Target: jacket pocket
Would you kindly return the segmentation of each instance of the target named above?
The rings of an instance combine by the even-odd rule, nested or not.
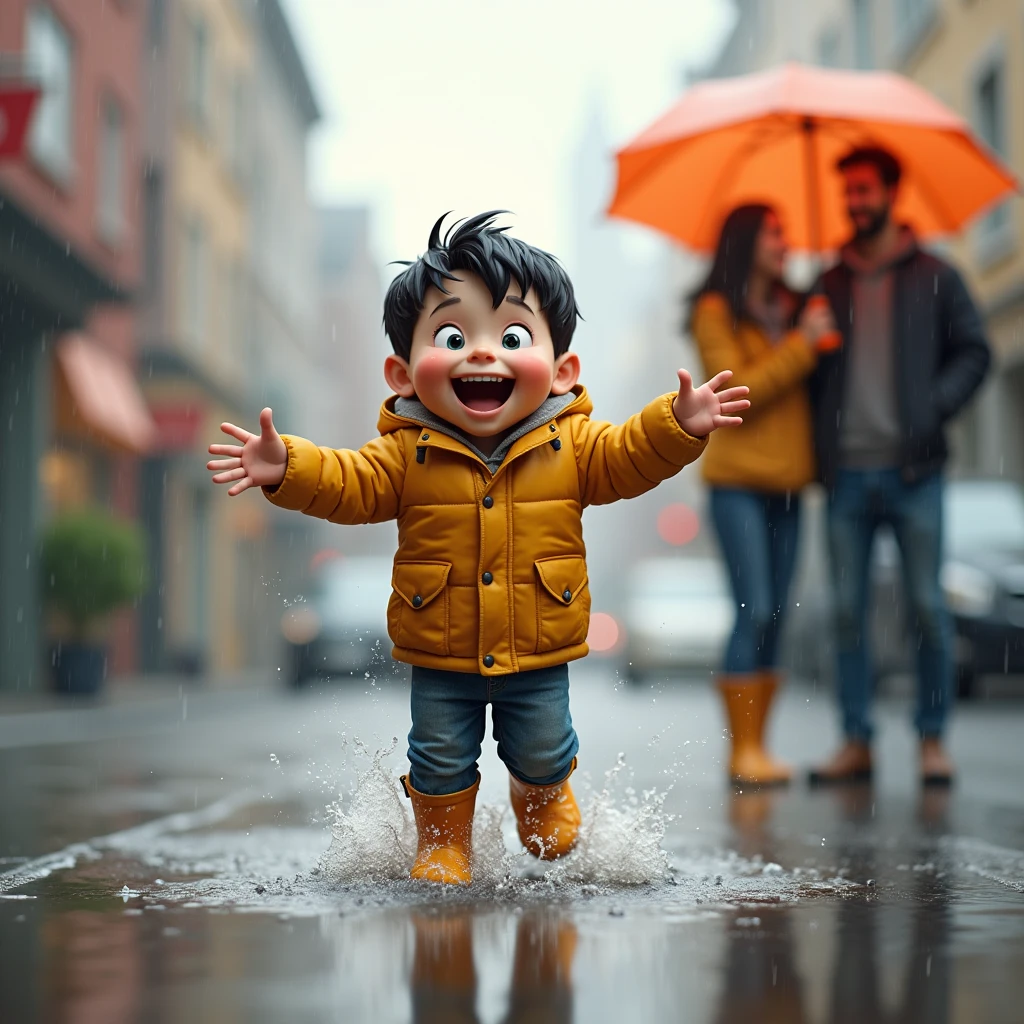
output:
[[[537,594],[537,640],[536,653],[543,653],[585,642],[589,624],[590,598],[585,559],[580,555],[545,557],[534,562],[538,579]]]
[[[449,656],[449,599],[447,579],[452,566],[450,562],[397,562],[394,566],[392,582],[393,590],[388,609],[389,635],[396,646],[442,656]]]

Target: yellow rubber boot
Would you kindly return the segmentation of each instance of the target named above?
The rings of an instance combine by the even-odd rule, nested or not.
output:
[[[472,879],[471,859],[472,853],[472,824],[480,778],[478,773],[477,779],[472,786],[453,794],[434,796],[423,794],[414,789],[406,776],[400,777],[403,787],[412,804],[417,830],[417,855],[410,873],[410,878],[446,884],[469,885]]]
[[[764,736],[767,719],[778,685],[778,676],[773,673],[756,673],[748,675],[719,676],[718,686],[724,700],[732,741],[729,765],[730,780],[736,785],[779,785],[790,782],[792,772],[788,767],[772,759],[764,747]]]
[[[530,854],[542,860],[553,860],[566,854],[575,847],[581,816],[568,780],[578,764],[574,758],[568,774],[558,783],[544,786],[528,785],[510,774],[510,798],[517,822],[519,838]]]

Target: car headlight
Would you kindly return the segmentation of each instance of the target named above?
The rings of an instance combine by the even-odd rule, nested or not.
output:
[[[941,572],[941,581],[948,606],[953,613],[965,618],[983,618],[991,613],[995,604],[996,590],[995,581],[985,573],[971,566],[958,562],[951,562],[944,565]]]
[[[321,627],[320,618],[314,610],[308,606],[289,608],[284,614],[281,621],[281,631],[286,640],[295,645],[304,645],[309,643],[319,635]]]

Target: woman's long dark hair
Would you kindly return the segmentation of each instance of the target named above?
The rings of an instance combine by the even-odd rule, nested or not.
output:
[[[709,293],[721,294],[727,301],[737,323],[749,316],[746,309],[747,288],[753,264],[756,242],[766,216],[774,212],[770,206],[763,204],[746,204],[737,207],[727,216],[722,227],[711,268],[701,285],[688,295],[687,324],[691,322],[694,309],[702,296]]]

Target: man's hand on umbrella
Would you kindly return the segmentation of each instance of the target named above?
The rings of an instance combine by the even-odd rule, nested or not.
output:
[[[215,484],[232,483],[228,491],[229,496],[235,496],[254,486],[278,486],[283,480],[288,466],[288,449],[273,424],[271,408],[265,408],[260,415],[260,433],[253,434],[231,423],[222,423],[221,431],[241,442],[241,446],[220,444],[210,444],[209,454],[227,457],[222,459],[208,462],[207,468],[216,474],[211,478]]]
[[[673,412],[682,429],[694,437],[703,437],[719,427],[737,426],[742,423],[742,417],[737,415],[751,406],[746,396],[750,390],[745,386],[738,386],[721,390],[733,376],[732,370],[724,370],[699,387],[695,387],[690,373],[681,368],[678,372],[679,391],[673,403]]]

